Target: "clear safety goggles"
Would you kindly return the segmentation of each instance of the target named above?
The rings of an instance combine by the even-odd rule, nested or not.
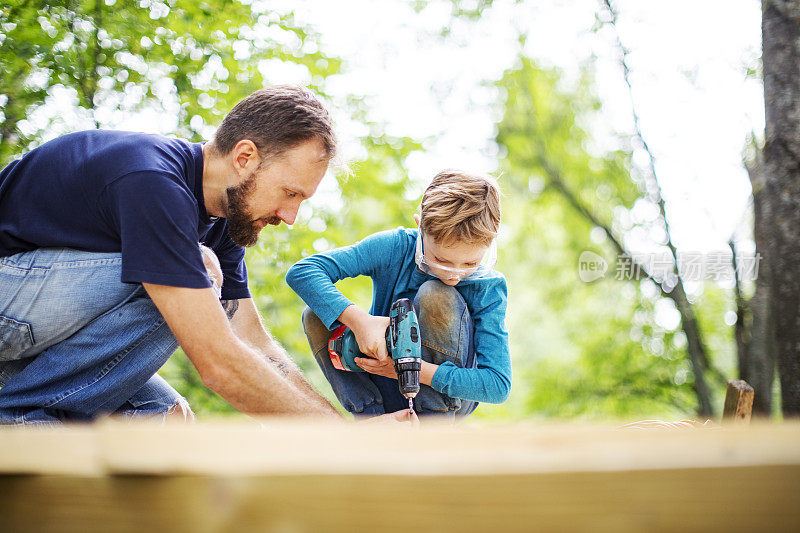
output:
[[[453,279],[464,280],[477,277],[490,270],[495,266],[497,259],[497,250],[496,239],[493,240],[487,251],[479,264],[473,267],[467,268],[453,268],[439,263],[424,255],[423,244],[423,235],[421,230],[416,241],[415,261],[419,269],[426,274],[442,279]]]

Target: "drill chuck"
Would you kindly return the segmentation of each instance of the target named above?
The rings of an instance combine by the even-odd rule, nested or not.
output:
[[[419,376],[421,365],[421,359],[416,357],[406,357],[395,360],[395,370],[398,377],[398,386],[402,395],[407,398],[413,398],[420,392]]]

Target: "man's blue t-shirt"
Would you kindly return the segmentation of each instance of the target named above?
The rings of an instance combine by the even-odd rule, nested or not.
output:
[[[0,257],[47,247],[62,247],[95,252],[122,252],[122,283],[149,283],[192,288],[211,287],[197,243],[202,243],[214,250],[220,261],[224,275],[222,299],[249,298],[243,248],[234,244],[228,235],[225,219],[212,219],[205,210],[203,193],[203,156],[200,144],[154,135],[128,132],[91,130],[62,136],[46,143],[13,162],[0,172]]]

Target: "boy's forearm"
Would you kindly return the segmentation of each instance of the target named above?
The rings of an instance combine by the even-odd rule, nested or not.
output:
[[[432,381],[437,369],[440,366],[426,361],[421,361],[420,378],[420,383],[430,386],[432,386]]]
[[[451,365],[440,365],[436,382],[436,387],[431,386],[436,390],[451,397],[491,404],[503,403],[509,396],[511,385],[511,374],[498,369],[485,367],[481,368],[462,368]]]
[[[352,303],[338,290],[334,284],[339,278],[326,267],[327,259],[315,256],[311,256],[300,261],[291,267],[287,273],[286,278],[287,283],[328,327],[335,318],[334,314],[343,309]]]
[[[339,316],[338,321],[355,331],[368,320],[371,315],[356,305],[351,303]]]

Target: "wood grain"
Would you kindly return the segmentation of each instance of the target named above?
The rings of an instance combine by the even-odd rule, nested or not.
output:
[[[267,430],[246,425],[221,423],[163,427],[103,424],[88,428],[34,431],[11,427],[0,432],[0,531],[274,531],[278,532],[345,531],[693,531],[800,531],[800,424],[753,425],[748,428],[624,431],[609,427],[515,425],[506,427],[408,429],[271,421]],[[79,457],[84,458],[69,469],[62,463]],[[51,455],[36,466],[43,452]],[[21,446],[29,437],[35,446]]]

